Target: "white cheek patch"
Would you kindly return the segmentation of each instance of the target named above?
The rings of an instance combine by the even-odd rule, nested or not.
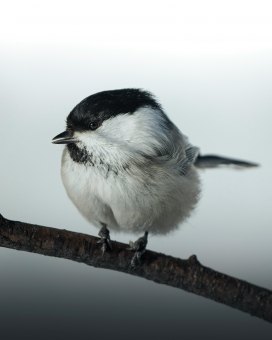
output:
[[[97,137],[101,137],[101,139],[106,140],[110,143],[113,143],[130,149],[136,151],[140,151],[152,155],[156,153],[154,149],[161,149],[164,143],[168,140],[167,131],[161,126],[165,125],[165,118],[160,111],[149,108],[142,108],[132,114],[127,113],[125,114],[120,114],[103,122],[102,126],[97,131]]]
[[[85,147],[88,150],[94,148],[99,141],[99,136],[96,131],[85,131],[83,132],[75,132],[74,134],[74,138],[80,143],[77,143],[77,146],[82,149],[83,148]]]
[[[183,137],[179,130],[171,125],[167,128],[168,121],[164,114],[160,111],[147,107],[138,110],[132,114],[127,113],[118,115],[112,118],[105,120],[99,128],[93,131],[75,132],[74,136],[78,141],[77,146],[81,149],[86,149],[93,157],[102,158],[108,161],[108,163],[119,164],[123,163],[139,154],[144,154],[153,157],[158,156],[158,152],[166,155],[184,152],[184,142]]]

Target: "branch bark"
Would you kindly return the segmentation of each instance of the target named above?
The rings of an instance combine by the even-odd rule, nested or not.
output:
[[[101,258],[101,244],[97,244],[98,238],[89,235],[58,229],[9,220],[0,215],[0,246],[13,249],[41,254],[48,256],[59,257],[83,263],[96,267],[114,270],[148,279],[155,282],[182,289],[227,305],[263,319],[272,323],[272,291],[229,276],[215,271],[200,264],[195,255],[192,255],[188,260],[184,260],[147,250],[143,256],[142,264],[133,268],[130,267],[130,262],[133,255],[128,249],[128,245],[121,243],[112,241],[113,251],[107,251]]]

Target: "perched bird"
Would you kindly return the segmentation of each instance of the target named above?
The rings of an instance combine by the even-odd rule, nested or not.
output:
[[[147,231],[154,234],[166,234],[175,229],[188,218],[198,202],[200,190],[200,181],[196,168],[206,168],[224,165],[234,165],[242,167],[251,167],[257,164],[211,155],[201,156],[198,148],[190,144],[187,137],[183,135],[165,113],[162,107],[151,93],[140,89],[121,89],[96,93],[84,99],[68,115],[66,123],[66,130],[52,139],[54,144],[66,144],[63,153],[61,165],[61,174],[64,186],[69,197],[83,216],[90,222],[101,229],[100,234],[104,252],[110,243],[109,231],[107,227],[111,230],[133,233],[142,233]],[[144,237],[147,243],[147,232]]]

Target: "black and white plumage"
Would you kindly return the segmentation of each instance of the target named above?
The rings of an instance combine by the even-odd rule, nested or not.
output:
[[[200,190],[200,183],[196,167],[208,167],[226,163],[231,164],[238,162],[232,160],[215,156],[210,160],[204,156],[199,156],[199,149],[191,145],[188,140],[171,121],[151,93],[138,89],[124,89],[102,92],[89,96],[77,105],[67,117],[67,130],[54,138],[53,142],[57,144],[66,144],[63,152],[61,168],[62,180],[68,195],[77,208],[86,219],[99,228],[103,222],[111,230],[133,233],[141,233],[145,231],[155,234],[166,234],[175,229],[188,218],[198,202]],[[242,162],[241,166],[255,166],[251,163]]]

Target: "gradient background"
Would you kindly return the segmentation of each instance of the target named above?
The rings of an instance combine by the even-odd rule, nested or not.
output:
[[[203,265],[272,290],[271,256],[272,252],[272,189],[271,170],[272,120],[271,116],[272,102],[271,90],[272,84],[272,9],[270,1],[98,1],[1,1],[0,16],[0,92],[1,96],[0,153],[0,211],[5,218],[97,235],[98,231],[84,220],[66,196],[60,177],[60,160],[63,146],[51,145],[51,138],[64,130],[66,117],[75,105],[88,95],[104,90],[128,87],[138,87],[153,91],[170,117],[193,144],[201,147],[202,153],[214,153],[258,162],[262,167],[241,171],[226,169],[201,171],[203,191],[201,200],[195,213],[178,231],[166,237],[150,237],[147,248],[185,259],[195,253]],[[272,339],[272,324],[233,309],[192,294],[127,275],[90,267],[60,259],[0,248],[0,328],[3,339],[25,338],[29,339],[116,338],[196,339],[208,337],[212,339]],[[112,233],[112,238],[127,243],[133,236]]]

